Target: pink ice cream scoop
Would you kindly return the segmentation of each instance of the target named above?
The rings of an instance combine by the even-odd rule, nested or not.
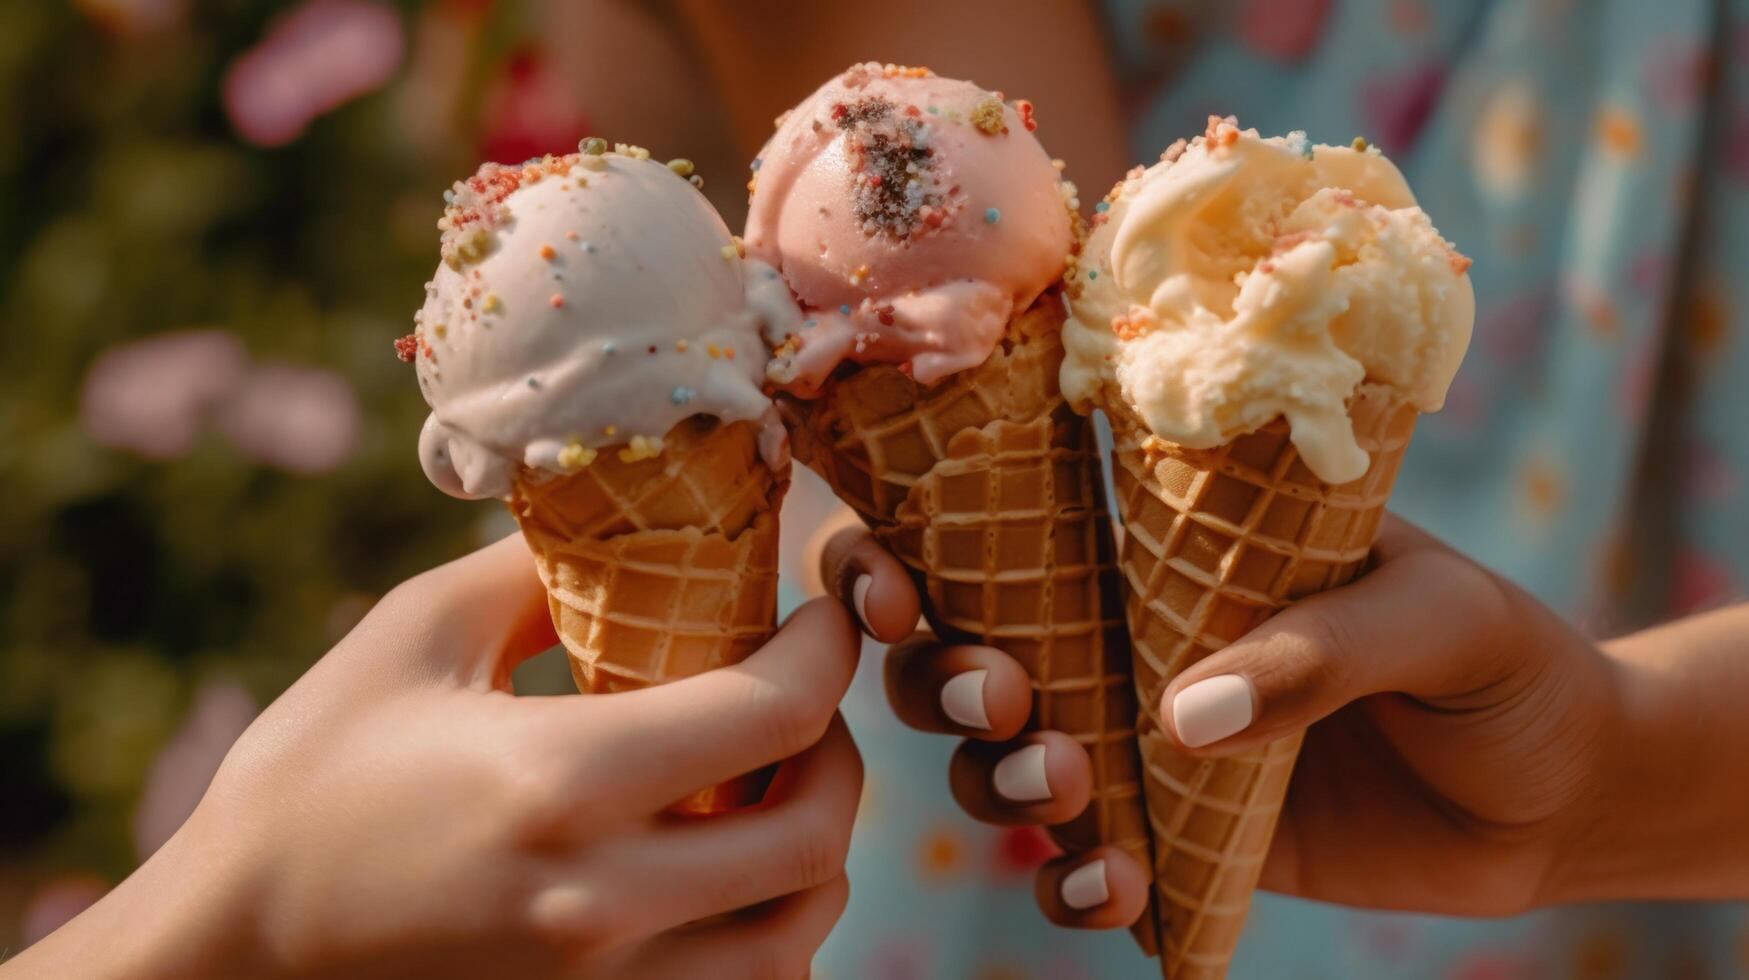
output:
[[[867,64],[852,67],[826,84],[779,120],[777,131],[755,162],[745,243],[751,255],[774,266],[802,304],[803,314],[795,323],[766,325],[776,351],[767,379],[797,395],[812,396],[840,363],[897,363],[926,385],[982,362],[997,345],[1012,314],[1031,303],[1062,274],[1073,240],[1074,191],[1035,138],[1030,103],[1005,103],[1001,94],[919,69]]]

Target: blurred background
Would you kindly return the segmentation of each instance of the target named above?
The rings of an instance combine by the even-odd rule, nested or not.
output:
[[[435,262],[440,193],[483,159],[510,161],[569,149],[594,129],[698,159],[706,175],[729,171],[727,139],[695,98],[677,47],[651,13],[634,5],[451,1],[428,3],[117,0],[29,0],[0,8],[0,541],[0,951],[37,938],[130,871],[180,824],[235,735],[397,581],[508,529],[495,508],[453,502],[425,483],[412,450],[425,407],[390,341],[405,332]],[[736,178],[709,188],[732,213],[744,195]],[[608,89],[614,74],[636,75],[638,85]]]
[[[1402,163],[1444,232],[1473,256],[1481,311],[1475,348],[1446,413],[1429,421],[1397,496],[1404,507],[1600,634],[1742,596],[1749,543],[1742,488],[1749,444],[1738,432],[1749,359],[1731,339],[1748,242],[1749,114],[1740,111],[1749,22],[1740,2],[1523,2],[1113,0],[1019,5],[896,2],[875,13],[849,5],[640,0],[17,0],[0,6],[0,957],[43,935],[99,897],[179,827],[241,729],[402,578],[513,529],[497,507],[451,501],[425,483],[412,450],[425,407],[390,342],[406,332],[434,263],[442,191],[484,159],[517,162],[599,134],[698,162],[707,194],[737,229],[745,212],[743,173],[774,113],[854,59],[920,62],[1038,102],[1044,140],[1092,202],[1124,168],[1225,111],[1270,133],[1303,127],[1330,143],[1364,131]],[[953,813],[939,784],[948,745],[899,731],[865,677],[846,709],[865,744],[911,762],[870,761],[870,788],[852,870],[858,894],[823,976],[1092,978],[1129,956],[1123,936],[1082,937],[1036,928],[1028,871],[1048,855],[1042,836],[977,828]],[[1356,914],[1270,899],[1261,902],[1235,975],[1266,977],[1703,978],[1749,975],[1749,930],[1734,907],[1616,908],[1495,924]],[[805,589],[806,550],[835,510],[815,482],[800,481],[785,515],[795,589]],[[909,917],[1027,933],[1002,950],[936,945],[888,921],[902,901]],[[517,679],[530,691],[564,690],[564,666],[548,658]]]

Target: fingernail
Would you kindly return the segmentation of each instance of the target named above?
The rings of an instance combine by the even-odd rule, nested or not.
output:
[[[1106,862],[1101,858],[1078,868],[1066,875],[1061,884],[1061,893],[1064,903],[1074,909],[1083,910],[1104,904],[1110,898],[1106,874]]]
[[[940,700],[944,712],[952,721],[963,726],[980,730],[990,730],[990,725],[984,700],[984,687],[989,672],[985,669],[978,669],[955,675],[944,684],[940,694]]]
[[[853,584],[852,594],[854,609],[864,629],[872,635],[872,629],[866,609],[867,596],[872,586],[872,577],[866,573],[859,576]]]
[[[1185,688],[1174,698],[1172,707],[1173,721],[1181,742],[1188,747],[1204,746],[1234,735],[1249,726],[1253,720],[1254,710],[1252,690],[1248,681],[1240,675],[1221,675],[1197,682]]]
[[[1008,801],[1018,803],[1034,803],[1050,799],[1052,795],[1046,773],[1046,744],[1033,744],[1018,750],[1001,760],[994,769],[993,782],[996,792]]]

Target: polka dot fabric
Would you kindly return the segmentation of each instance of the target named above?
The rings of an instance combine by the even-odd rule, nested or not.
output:
[[[1444,234],[1470,256],[1479,312],[1474,346],[1442,413],[1423,418],[1392,501],[1397,510],[1466,548],[1599,634],[1744,597],[1749,573],[1749,261],[1749,0],[1506,0],[1448,3],[1425,0],[1107,0],[1111,42],[1132,118],[1132,157],[1148,161],[1175,138],[1200,131],[1209,113],[1233,114],[1266,134],[1305,128],[1314,140],[1342,144],[1361,134],[1393,155]],[[1126,933],[1081,934],[1048,927],[1034,907],[1029,869],[1050,856],[1048,840],[975,825],[952,805],[944,778],[952,741],[902,730],[884,704],[872,648],[846,710],[868,758],[868,799],[851,858],[852,905],[818,960],[816,977],[912,980],[1115,978],[1152,975]],[[1262,895],[1253,911],[1231,977],[1514,980],[1749,976],[1749,915],[1734,905],[1593,906],[1488,922],[1368,913]],[[824,489],[798,479],[792,507]]]

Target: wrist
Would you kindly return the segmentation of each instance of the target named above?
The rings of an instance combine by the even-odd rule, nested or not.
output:
[[[1580,787],[1551,838],[1550,865],[1539,906],[1601,900],[1620,892],[1630,871],[1623,860],[1622,789],[1637,766],[1627,755],[1641,741],[1636,732],[1644,724],[1636,715],[1643,707],[1634,703],[1632,671],[1607,644],[1598,647],[1604,677],[1602,718],[1582,764]]]
[[[136,980],[267,974],[250,926],[249,903],[236,866],[222,848],[196,844],[193,835],[181,832],[88,910],[19,955],[11,964],[19,977],[125,977]]]
[[[1561,858],[1555,902],[1565,903],[1632,899],[1703,898],[1711,896],[1719,869],[1716,824],[1721,816],[1704,791],[1712,745],[1700,705],[1693,704],[1681,670],[1656,643],[1634,635],[1601,646],[1611,679],[1611,704],[1588,795],[1579,808]]]

